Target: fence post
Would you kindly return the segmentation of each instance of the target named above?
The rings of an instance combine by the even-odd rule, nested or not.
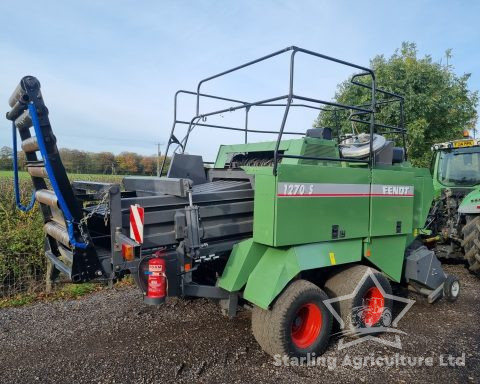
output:
[[[53,269],[53,265],[48,259],[46,269],[46,293],[49,294],[51,293],[53,286],[53,281],[52,277]]]

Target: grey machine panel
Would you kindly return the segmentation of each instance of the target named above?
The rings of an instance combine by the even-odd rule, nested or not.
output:
[[[412,280],[421,284],[433,290],[442,285],[446,277],[440,262],[435,255],[435,253],[424,246],[422,246],[412,251],[406,258],[405,274],[407,281]]]
[[[207,181],[206,175],[203,163],[203,160],[201,156],[175,153],[173,156],[167,175],[167,177],[172,178],[184,178],[192,180],[194,185],[206,183]]]
[[[173,178],[141,176],[130,176],[123,179],[123,183],[127,191],[135,191],[138,196],[169,195],[180,197],[186,197],[188,192],[192,186],[192,181],[188,179],[177,178]]]

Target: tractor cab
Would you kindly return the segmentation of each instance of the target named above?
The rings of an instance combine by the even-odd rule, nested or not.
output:
[[[480,194],[478,186],[480,185],[480,140],[473,139],[468,136],[468,130],[465,133],[465,139],[436,144],[431,148],[434,153],[431,169],[433,178],[435,198],[440,199],[445,196],[450,197],[454,197],[458,204],[459,211],[465,213],[480,213],[480,207],[477,203],[479,202]]]
[[[470,190],[480,183],[480,141],[473,139],[464,139],[434,145],[432,149],[435,153],[432,164],[435,192],[437,197],[444,188]]]

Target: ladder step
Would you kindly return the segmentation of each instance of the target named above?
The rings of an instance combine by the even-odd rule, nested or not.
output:
[[[60,244],[58,248],[62,258],[67,262],[67,265],[72,265],[73,263],[73,252],[67,248]]]
[[[70,243],[68,233],[66,229],[66,228],[55,222],[52,221],[45,223],[44,228],[45,232],[56,240],[68,247],[70,246]]]
[[[34,177],[48,178],[48,174],[45,167],[43,166],[28,166],[27,164],[27,170],[30,175]]]
[[[36,198],[36,200],[40,202],[41,203],[48,205],[52,207],[58,207],[58,199],[55,193],[52,191],[44,189],[40,189],[42,190],[37,190],[35,194]]]
[[[21,130],[27,129],[32,127],[33,123],[29,114],[29,110],[27,109],[15,120],[15,124],[18,129]]]
[[[23,141],[21,145],[22,149],[25,153],[34,152],[39,150],[37,139],[35,136],[33,136]]]
[[[65,219],[63,213],[60,208],[59,208],[52,206],[50,208],[52,215],[51,220],[56,222],[63,226],[65,226]]]
[[[72,270],[54,255],[51,251],[48,251],[44,253],[51,262],[52,262],[56,269],[65,274],[70,278],[71,278]]]

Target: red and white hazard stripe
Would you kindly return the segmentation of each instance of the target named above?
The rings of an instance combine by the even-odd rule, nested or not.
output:
[[[139,243],[143,243],[143,239],[144,217],[144,208],[137,204],[130,206],[130,237]]]

